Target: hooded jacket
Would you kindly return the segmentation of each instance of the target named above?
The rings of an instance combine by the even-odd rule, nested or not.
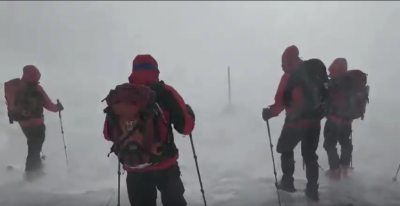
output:
[[[52,112],[58,112],[58,107],[53,103],[44,90],[42,86],[39,85],[39,81],[41,77],[41,74],[39,70],[33,65],[28,65],[23,68],[23,74],[20,80],[21,80],[19,84],[14,85],[19,87],[17,88],[10,88],[15,91],[21,88],[23,89],[25,87],[29,85],[27,84],[37,84],[36,87],[37,91],[42,95],[43,99],[43,108],[44,108]],[[42,118],[34,118],[27,120],[23,121],[19,121],[20,126],[23,127],[27,127],[36,126],[40,125],[44,123],[44,117],[40,117]],[[6,95],[8,110],[13,110],[15,109],[14,98],[15,92],[10,92],[14,93],[7,97]],[[9,92],[5,92],[9,94],[11,93]]]
[[[143,54],[141,55],[137,55],[133,61],[132,66],[132,72],[128,79],[130,84],[148,85],[159,82],[162,87],[163,88],[155,90],[158,97],[156,100],[163,111],[164,116],[167,122],[169,122],[178,133],[185,135],[191,134],[194,128],[194,119],[189,113],[185,102],[178,92],[172,87],[164,83],[159,81],[159,70],[157,61],[149,54]],[[128,171],[151,171],[165,169],[177,164],[177,160],[180,155],[177,153],[174,158],[167,159],[157,165],[144,168],[143,169],[125,168]],[[166,138],[169,132],[173,141],[172,127],[165,128],[160,126],[159,130],[161,138]],[[106,137],[106,140],[113,141],[107,137]]]
[[[299,52],[298,48],[294,45],[293,45],[286,48],[282,55],[282,69],[284,73],[281,78],[278,88],[275,95],[275,103],[272,105],[270,105],[270,111],[272,114],[272,116],[277,116],[284,110],[286,111],[286,115],[290,115],[291,113],[295,112],[296,105],[302,104],[302,88],[294,88],[291,93],[292,105],[290,108],[286,108],[284,102],[284,93],[287,87],[291,71],[295,69],[302,61],[299,56]],[[320,127],[320,121],[301,120],[296,122],[286,122],[285,125],[292,127]]]
[[[341,76],[347,72],[348,70],[348,64],[346,59],[344,58],[336,58],[332,63],[328,69],[329,73],[329,77],[333,78]]]
[[[348,64],[346,59],[344,58],[336,58],[332,63],[328,69],[329,73],[329,75],[333,81],[337,78],[341,77],[341,76],[345,75],[348,70]],[[343,93],[337,92],[331,92],[329,96],[329,98],[332,103],[333,104],[337,106],[340,105],[347,105],[347,95],[342,92]],[[351,124],[353,120],[348,120],[337,117],[335,114],[331,114],[327,116],[327,119],[341,124]]]

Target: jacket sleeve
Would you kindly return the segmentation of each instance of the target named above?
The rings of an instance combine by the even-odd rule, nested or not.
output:
[[[270,105],[270,111],[273,117],[274,116],[278,116],[285,108],[284,100],[283,99],[284,93],[286,89],[289,77],[289,75],[285,73],[281,78],[278,88],[275,95],[275,103],[272,105]]]
[[[177,132],[184,135],[188,135],[193,132],[194,126],[194,120],[187,110],[186,104],[182,97],[180,95],[174,88],[170,86],[165,84],[164,87],[168,92],[169,93],[167,103],[168,101],[168,109],[170,113],[170,120],[174,127]]]
[[[48,110],[49,111],[53,112],[57,112],[59,111],[57,105],[56,107],[56,103],[55,105],[48,96],[46,92],[44,91],[43,86],[42,88],[39,84],[38,86],[38,91],[41,93],[44,100],[44,108]]]

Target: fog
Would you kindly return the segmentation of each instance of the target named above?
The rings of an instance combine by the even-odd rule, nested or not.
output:
[[[367,73],[371,92],[365,121],[357,120],[354,125],[354,165],[356,170],[350,184],[330,185],[321,171],[321,200],[335,203],[335,199],[367,205],[398,205],[400,185],[390,182],[399,162],[398,122],[400,118],[398,108],[400,101],[395,89],[400,87],[398,62],[400,50],[400,3],[396,2],[0,2],[0,82],[22,76],[22,67],[28,64],[36,65],[42,73],[41,84],[53,101],[59,98],[66,109],[62,113],[70,166],[70,174],[66,169],[58,115],[46,112],[47,135],[44,150],[47,156],[46,165],[47,176],[39,182],[28,184],[16,184],[21,176],[0,171],[0,192],[0,202],[4,205],[62,205],[67,203],[59,200],[68,197],[69,204],[86,205],[106,205],[112,195],[111,205],[116,205],[116,159],[107,157],[110,144],[104,140],[102,133],[104,104],[100,102],[116,84],[127,82],[133,58],[138,54],[151,54],[159,63],[161,79],[175,88],[193,108],[197,116],[194,137],[207,198],[210,205],[223,206],[277,204],[267,132],[261,117],[261,109],[273,103],[275,92],[281,76],[281,54],[287,46],[296,45],[303,59],[320,58],[328,67],[337,56],[347,58],[350,69],[360,69]],[[1,165],[13,164],[24,165],[26,152],[25,139],[17,124],[9,125],[4,105],[1,114],[0,157]],[[180,160],[188,205],[201,205],[201,195],[189,141],[177,134],[176,139],[181,155]],[[275,145],[283,123],[284,114],[271,121],[273,144]],[[297,170],[295,176],[299,188],[304,186],[305,175],[302,169],[300,152],[296,150]],[[232,108],[227,110],[228,102],[227,67],[231,68]],[[322,147],[323,138],[321,133],[319,153],[321,167],[328,168],[326,153]],[[123,185],[123,205],[128,205]],[[279,158],[275,152],[276,166],[280,168]],[[28,198],[15,198],[21,194]]]

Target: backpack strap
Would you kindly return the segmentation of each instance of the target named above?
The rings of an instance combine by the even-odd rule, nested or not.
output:
[[[111,153],[116,153],[119,159],[120,155],[118,151],[117,153],[117,148],[121,146],[126,140],[128,140],[131,135],[138,129],[139,129],[140,125],[140,123],[136,124],[122,139],[116,142],[114,142],[114,143],[110,149],[110,151],[107,156],[108,157],[109,157]]]

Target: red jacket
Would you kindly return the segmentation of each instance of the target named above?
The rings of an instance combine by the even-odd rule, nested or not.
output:
[[[329,73],[329,76],[333,79],[337,77],[339,77],[344,74],[348,71],[348,64],[346,59],[344,58],[338,58],[333,61],[333,62],[328,69]],[[347,95],[343,93],[337,92],[333,93],[329,93],[330,97],[329,98],[333,105],[337,107],[346,106],[347,104]],[[343,119],[336,116],[334,115],[336,114],[332,114],[327,116],[327,119],[338,123],[348,125],[352,124],[353,120]]]
[[[286,115],[290,115],[291,113],[296,111],[296,108],[302,104],[302,100],[303,96],[301,88],[296,88],[292,91],[291,96],[292,102],[290,108],[286,108],[283,99],[284,92],[287,86],[288,81],[290,76],[289,72],[296,68],[301,61],[299,57],[299,51],[297,47],[293,45],[287,48],[282,55],[282,68],[284,72],[285,72],[281,78],[277,91],[275,95],[275,103],[272,105],[270,105],[270,111],[272,114],[272,116],[277,116],[284,110],[286,111]],[[296,122],[290,122],[284,123],[288,126],[293,127],[320,127],[320,121],[302,120]]]
[[[171,86],[165,84],[163,89],[167,90],[170,95],[165,100],[168,104],[169,108],[162,108],[166,120],[171,123],[177,132],[184,135],[188,135],[191,134],[194,128],[194,120],[188,112],[186,107],[186,103],[177,91]],[[133,64],[132,73],[129,78],[129,82],[133,84],[145,85],[159,81],[159,74],[158,65],[155,59],[150,55],[139,55],[134,59]],[[167,159],[157,165],[144,168],[143,169],[123,168],[128,171],[151,171],[165,169],[174,165],[177,164],[177,160],[179,156],[179,153],[173,158]],[[167,133],[170,128],[165,128],[160,126],[159,130],[160,134],[160,137],[167,137]],[[106,140],[112,141],[109,137],[105,136]],[[107,130],[106,126],[104,129]],[[107,133],[105,130],[105,134]]]

